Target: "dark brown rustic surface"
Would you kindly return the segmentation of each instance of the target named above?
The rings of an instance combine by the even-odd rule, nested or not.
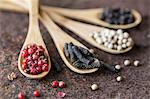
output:
[[[63,68],[62,72],[57,74],[53,69],[51,71],[45,79],[41,80],[30,80],[25,77],[18,71],[17,66],[17,62],[18,54],[25,39],[27,31],[28,25],[28,19],[27,15],[15,13],[5,12],[0,12],[0,99],[13,99],[17,97],[18,92],[22,91],[26,93],[27,98],[34,98],[32,93],[34,89],[39,89],[42,94],[41,99],[54,99],[58,98],[55,93],[58,91],[62,91],[66,93],[66,99],[126,99],[150,99],[150,56],[150,45],[149,38],[150,40],[149,25],[149,9],[150,3],[149,5],[149,0],[42,0],[42,3],[45,4],[55,6],[71,8],[91,8],[100,7],[113,6],[133,8],[139,11],[142,15],[143,19],[142,23],[138,27],[128,30],[133,38],[136,45],[133,50],[127,53],[119,55],[112,55],[104,52],[95,48],[97,53],[101,59],[109,63],[118,64],[122,64],[124,59],[129,59],[133,60],[138,59],[144,64],[140,67],[136,67],[132,66],[126,67],[118,74],[112,74],[108,72],[104,72],[99,71],[95,73],[86,75],[80,75],[73,72],[68,69],[64,64],[60,57],[50,36],[42,25],[41,28],[42,34],[47,46],[49,52],[51,57],[58,61],[60,66]],[[54,89],[50,87],[50,82],[54,80],[62,80],[66,82],[67,88],[61,89],[63,90],[58,89]],[[18,78],[12,82],[7,79],[7,75],[12,72],[17,72]],[[90,87],[93,82],[99,85],[100,89],[96,91],[91,91]],[[125,77],[124,81],[117,83],[114,78],[118,75],[121,75]],[[93,47],[84,41],[80,39],[75,35],[69,32],[69,34],[81,41],[90,48],[93,48]]]

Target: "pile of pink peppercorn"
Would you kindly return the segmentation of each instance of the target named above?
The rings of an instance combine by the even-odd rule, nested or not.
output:
[[[24,48],[21,54],[22,60],[22,68],[25,73],[35,75],[40,74],[40,73],[48,71],[48,60],[47,56],[45,52],[45,49],[41,46],[35,44],[31,44]]]

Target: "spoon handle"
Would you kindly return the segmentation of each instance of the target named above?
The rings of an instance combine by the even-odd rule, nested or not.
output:
[[[39,27],[38,16],[39,18],[39,0],[28,0],[29,6],[28,4],[24,4],[24,6],[23,7],[27,9],[28,7],[29,11],[29,27],[27,36],[24,46],[27,44],[34,43],[41,45],[46,48],[46,47],[43,40]]]
[[[34,33],[34,29],[35,31],[39,30],[39,28],[38,23],[39,25],[38,21],[39,7],[39,0],[30,0],[29,11],[29,15],[30,13],[29,18],[29,29],[30,33],[32,30]]]

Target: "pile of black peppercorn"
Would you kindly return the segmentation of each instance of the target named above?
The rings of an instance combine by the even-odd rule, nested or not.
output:
[[[100,15],[100,19],[110,24],[122,25],[126,24],[133,23],[135,19],[133,15],[134,14],[132,14],[130,9],[116,8],[104,8],[102,15]]]
[[[82,47],[74,45],[71,41],[71,43],[65,43],[64,48],[64,53],[66,57],[69,61],[70,62],[76,67],[80,69],[88,69],[97,68],[104,67],[113,72],[118,72],[115,68],[114,66],[110,65],[107,64],[102,61],[101,61],[95,57],[95,55],[88,50]]]
[[[64,51],[65,55],[68,59],[74,66],[78,68],[83,69],[88,68],[86,69],[93,68],[97,68],[101,66],[100,63],[100,61],[94,57],[92,53],[91,53],[86,49],[85,48],[76,46],[72,43],[65,43],[64,47]]]

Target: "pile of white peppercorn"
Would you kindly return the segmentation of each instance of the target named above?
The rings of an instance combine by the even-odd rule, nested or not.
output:
[[[105,28],[102,28],[101,31],[97,32],[93,32],[91,35],[92,37],[98,44],[103,45],[108,48],[111,49],[115,50],[119,50],[119,51],[127,48],[132,46],[133,42],[132,38],[131,38],[127,32],[123,32],[121,29],[115,30],[117,31]]]

